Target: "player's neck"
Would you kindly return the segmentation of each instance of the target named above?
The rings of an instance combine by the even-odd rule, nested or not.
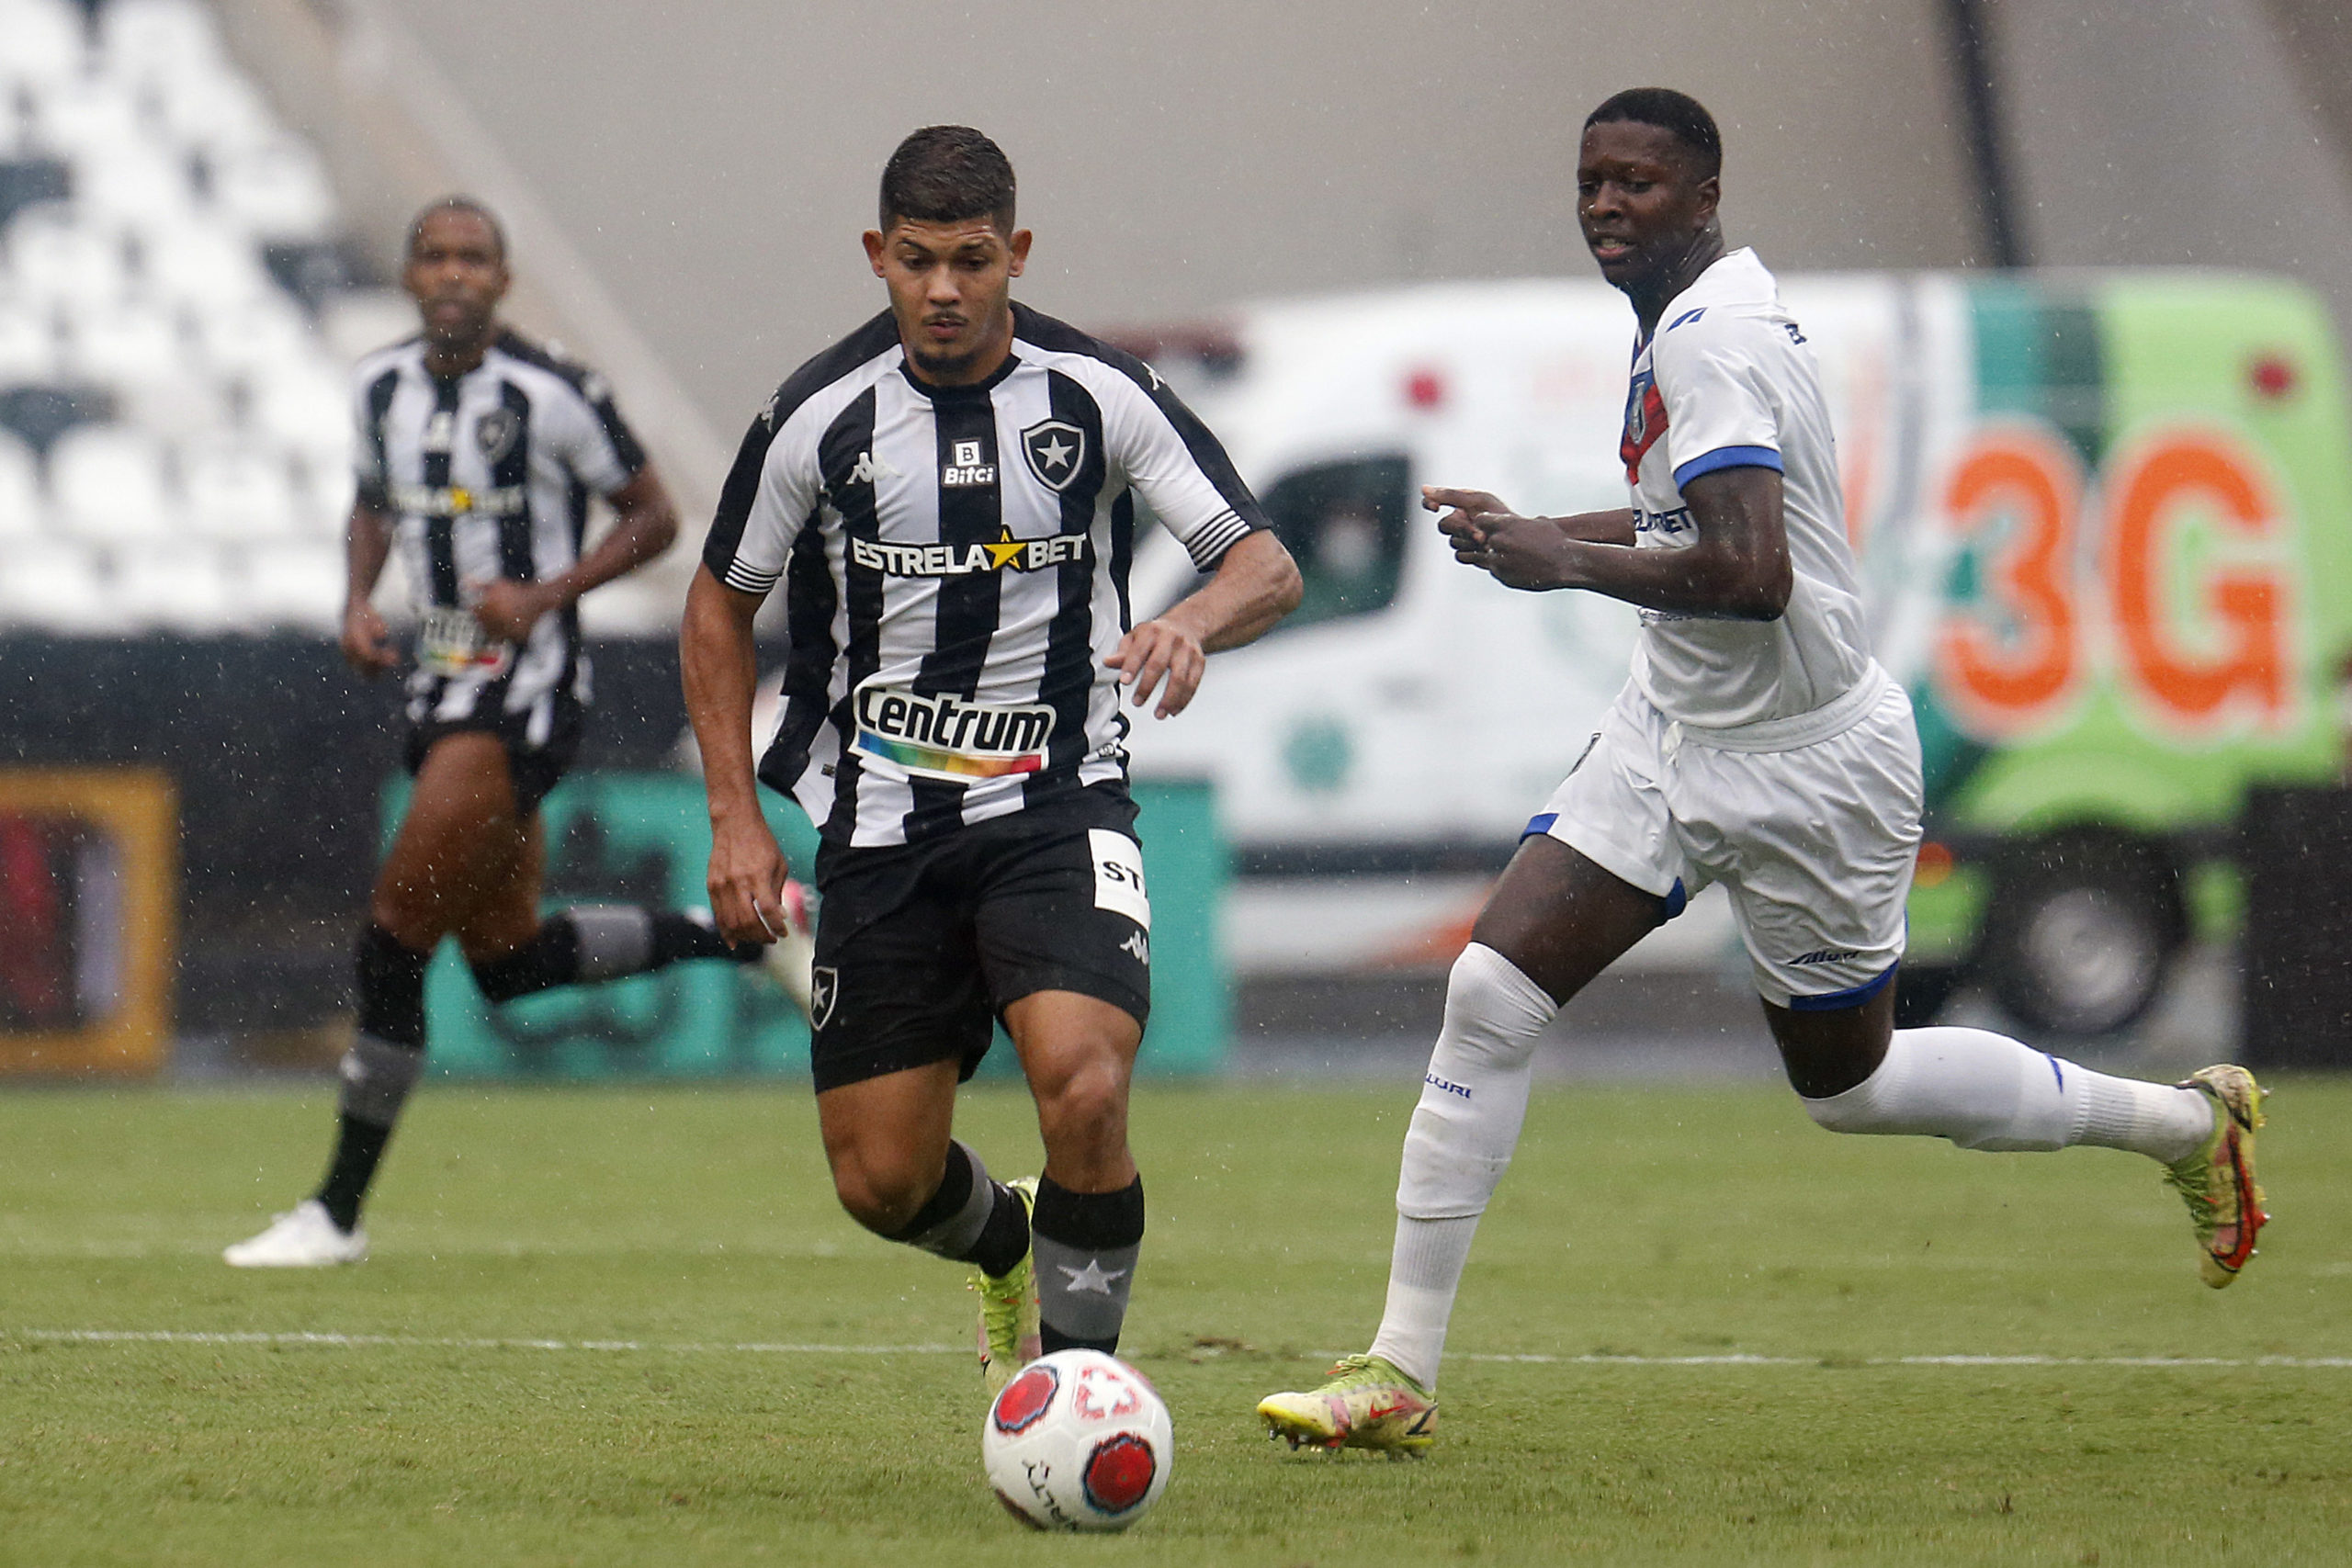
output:
[[[429,375],[443,380],[456,379],[470,373],[483,363],[490,346],[495,342],[503,328],[493,320],[481,334],[458,343],[438,343],[427,339],[423,365]]]
[[[1645,341],[1653,335],[1668,304],[1696,282],[1704,272],[1725,254],[1727,247],[1719,224],[1711,220],[1694,238],[1691,246],[1679,261],[1657,274],[1655,282],[1629,288],[1626,291],[1636,310],[1641,337]]]

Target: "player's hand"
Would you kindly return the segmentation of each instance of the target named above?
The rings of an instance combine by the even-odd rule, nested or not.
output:
[[[1487,571],[1508,587],[1531,590],[1556,587],[1560,581],[1558,552],[1564,536],[1550,520],[1520,516],[1490,492],[1425,486],[1422,500],[1426,509],[1442,513],[1437,526],[1446,535],[1458,562]]]
[[[731,943],[769,945],[778,940],[788,928],[782,896],[788,871],[786,861],[766,824],[755,818],[740,823],[716,824],[706,884],[710,906],[718,931]]]
[[[340,651],[349,667],[370,680],[398,667],[399,654],[390,642],[386,624],[372,605],[363,601],[345,606],[340,637]]]
[[[470,609],[486,635],[494,641],[520,643],[527,639],[534,626],[545,615],[561,606],[561,594],[546,584],[501,579],[474,585],[476,596]]]
[[[1145,622],[1130,630],[1105,661],[1131,690],[1130,705],[1140,709],[1150,699],[1156,687],[1161,689],[1153,716],[1163,719],[1182,712],[1196,693],[1205,669],[1205,655],[1198,637],[1166,619]]]

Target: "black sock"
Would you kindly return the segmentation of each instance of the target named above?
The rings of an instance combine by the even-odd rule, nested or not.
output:
[[[430,955],[406,948],[388,932],[371,924],[361,935],[356,956],[358,1031],[341,1065],[339,1134],[327,1174],[316,1195],[338,1227],[347,1233],[356,1227],[361,1205],[403,1104],[422,1069],[424,1044],[424,977]]]
[[[1001,1184],[991,1181],[975,1151],[952,1139],[939,1186],[908,1224],[888,1237],[954,1260],[973,1263],[991,1276],[1001,1276],[1015,1267],[1030,1247],[1026,1211],[1019,1198]]]
[[[391,1128],[362,1121],[346,1112],[340,1116],[337,1144],[324,1181],[315,1195],[337,1227],[347,1234],[356,1229],[363,1199],[388,1142]]]
[[[1078,1193],[1046,1178],[1040,1182],[1032,1225],[1041,1316],[1041,1339],[1045,1353],[1069,1348],[1089,1348],[1115,1353],[1145,1226],[1144,1197],[1139,1177],[1125,1189],[1106,1193]]]
[[[656,970],[683,960],[725,958],[754,962],[763,951],[755,946],[732,949],[711,925],[681,912],[617,905],[573,908],[546,918],[532,940],[512,953],[472,965],[477,983],[487,999],[499,1004],[555,987],[594,982]]]

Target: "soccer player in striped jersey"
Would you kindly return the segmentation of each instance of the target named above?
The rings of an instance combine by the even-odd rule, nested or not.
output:
[[[657,558],[677,533],[674,506],[599,377],[505,328],[496,311],[510,281],[502,229],[483,206],[454,197],[424,209],[411,229],[402,282],[420,310],[422,333],[364,358],[356,371],[358,490],[347,533],[348,584],[341,642],[346,661],[371,678],[401,662],[369,598],[391,552],[401,555],[420,623],[408,682],[406,763],[416,780],[407,813],[378,877],[357,953],[358,1032],[342,1065],[338,1138],[326,1178],[315,1195],[223,1256],[236,1267],[312,1267],[359,1261],[368,1248],[358,1213],[399,1113],[423,1066],[425,965],[442,939],[455,935],[485,996],[499,1003],[549,987],[630,975],[688,958],[754,959],[760,949],[729,947],[705,915],[620,906],[573,908],[542,919],[540,803],[573,760],[591,694],[576,604],[582,594]],[[611,506],[616,523],[593,548],[583,539],[591,495]]]
[[[1683,94],[1647,87],[1613,96],[1587,118],[1577,169],[1579,222],[1593,259],[1634,305],[1638,327],[1622,446],[1632,506],[1561,519],[1519,517],[1490,492],[1432,487],[1423,493],[1460,561],[1514,589],[1595,591],[1641,606],[1643,627],[1628,684],[1594,740],[1527,831],[1450,976],[1445,1016],[1404,1145],[1386,1312],[1368,1353],[1345,1358],[1320,1388],[1272,1394],[1257,1407],[1274,1436],[1320,1447],[1419,1452],[1434,1441],[1438,1371],[1452,1306],[1478,1220],[1511,1157],[1529,1100],[1534,1041],[1564,1003],[1709,882],[1724,883],[1790,1081],[1815,1122],[1839,1133],[1941,1136],[1973,1150],[2116,1147],[2154,1158],[2189,1209],[2206,1284],[2226,1287],[2250,1258],[2264,1216],[2252,1159],[2263,1094],[2245,1068],[2222,1065],[2170,1086],[2098,1074],[1984,1029],[1894,1027],[1894,984],[1922,812],[1920,753],[1907,696],[1870,655],[1845,528],[1835,447],[1813,352],[1753,251],[1727,249],[1718,217],[1720,135],[1706,109]]]
[[[690,592],[681,646],[689,709],[702,753],[713,829],[711,905],[729,939],[763,942],[781,930],[786,866],[754,799],[752,615],[780,583],[790,646],[782,718],[755,777],[793,796],[820,828],[812,1059],[822,1131],[840,1201],[867,1229],[972,1267],[981,1298],[983,1371],[999,1386],[1037,1348],[1116,1348],[1144,1227],[1143,1189],[1126,1141],[1127,1082],[1148,1010],[1149,908],[1126,783],[1123,699],[1168,718],[1190,702],[1209,653],[1253,640],[1298,603],[1299,575],[1216,442],[1148,366],[1011,299],[1033,237],[1014,225],[1014,173],[1000,148],[968,127],[932,127],[910,135],[888,162],[866,252],[889,307],[786,379],[747,434]],[[998,1182],[949,1131],[956,1087],[981,1060],[999,1020],[1011,1035],[1036,1102],[1046,1162],[1036,1184]],[[1158,618],[1132,626],[1125,577],[1143,506],[1186,546],[1209,581]]]

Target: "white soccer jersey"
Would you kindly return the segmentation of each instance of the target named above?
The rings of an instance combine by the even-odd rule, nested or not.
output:
[[[1783,475],[1783,517],[1793,575],[1786,613],[1770,623],[1645,611],[1632,672],[1638,688],[1669,720],[1717,729],[1787,718],[1821,710],[1853,688],[1870,664],[1866,630],[1845,527],[1834,439],[1816,365],[1799,324],[1781,308],[1772,275],[1744,247],[1721,257],[1665,309],[1657,333],[1635,352],[1621,452],[1633,491],[1638,547],[1685,548],[1697,536],[1680,487],[1701,475],[1738,465],[1772,468]]]
[[[520,720],[535,743],[545,740],[559,691],[586,701],[589,682],[575,606],[541,617],[522,647],[486,638],[469,608],[476,584],[492,580],[542,581],[568,570],[580,557],[589,496],[612,494],[641,470],[646,458],[600,378],[509,331],[501,333],[477,368],[451,380],[427,371],[422,338],[409,339],[363,358],[355,373],[358,502],[389,517],[420,624],[407,706],[413,722],[454,721],[504,713]]]
[[[784,581],[790,649],[782,720],[760,763],[761,779],[797,798],[831,841],[865,846],[916,842],[1087,785],[1125,779],[1118,677],[1103,662],[1131,625],[1126,586],[1139,497],[1205,570],[1265,519],[1216,440],[1145,363],[1017,304],[1012,356],[983,386],[931,388],[910,374],[892,316],[885,312],[795,373],[752,426],[725,488],[703,557],[713,577],[739,592],[763,594]]]

